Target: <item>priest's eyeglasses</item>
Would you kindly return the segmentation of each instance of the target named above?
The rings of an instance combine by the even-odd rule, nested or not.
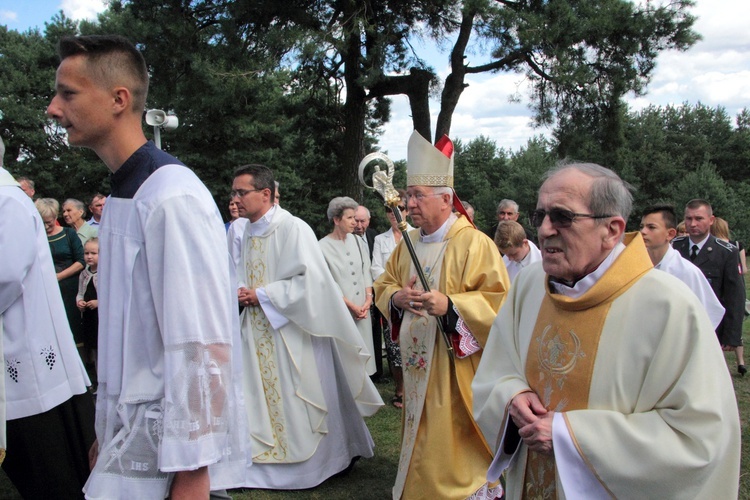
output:
[[[233,198],[236,196],[242,198],[248,194],[254,192],[259,192],[265,190],[263,189],[254,189],[248,190],[242,189],[238,189],[236,190],[232,190],[229,195]]]
[[[547,211],[543,209],[538,209],[532,212],[530,219],[532,225],[537,228],[542,225],[546,216],[548,216],[553,227],[558,228],[568,228],[578,219],[583,218],[600,219],[612,217],[612,215],[601,215],[577,213],[567,210],[556,208]]]
[[[413,199],[414,200],[418,203],[419,203],[423,202],[425,198],[429,197],[442,196],[442,193],[435,193],[429,194],[421,193],[418,193],[414,194],[407,194],[406,197],[407,203]]]

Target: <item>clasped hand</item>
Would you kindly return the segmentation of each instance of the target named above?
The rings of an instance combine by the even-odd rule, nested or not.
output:
[[[519,429],[519,435],[530,450],[547,454],[553,454],[552,425],[554,412],[547,410],[541,402],[536,394],[532,392],[525,392],[517,395],[512,399],[509,410],[510,416],[515,424]]]
[[[413,276],[405,287],[394,294],[393,299],[393,304],[400,309],[411,312],[416,315],[427,316],[425,315],[438,316],[442,316],[446,314],[448,310],[448,297],[439,291],[433,290],[426,292],[420,289],[414,288],[417,280],[417,276]]]
[[[246,307],[255,306],[259,305],[259,303],[255,289],[248,289],[244,287],[238,288],[238,300],[240,305]]]

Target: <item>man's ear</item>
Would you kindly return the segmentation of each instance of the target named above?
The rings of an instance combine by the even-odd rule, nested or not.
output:
[[[130,110],[132,101],[132,96],[129,90],[125,87],[116,87],[113,91],[113,111],[118,114]]]
[[[626,223],[624,219],[620,216],[610,217],[606,224],[607,233],[604,238],[604,244],[606,248],[613,248],[620,242],[625,231]]]
[[[670,242],[676,237],[677,233],[677,232],[676,228],[669,228],[667,231],[667,236],[668,242]]]

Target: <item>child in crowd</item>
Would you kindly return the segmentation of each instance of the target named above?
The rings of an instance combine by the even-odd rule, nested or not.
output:
[[[98,238],[93,237],[84,244],[84,260],[87,267],[79,274],[79,285],[77,297],[77,307],[82,312],[81,321],[84,344],[84,350],[82,354],[82,358],[89,372],[91,380],[95,385],[96,374],[98,323],[97,274],[99,247]]]

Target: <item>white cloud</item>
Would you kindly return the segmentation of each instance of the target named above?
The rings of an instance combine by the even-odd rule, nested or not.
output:
[[[60,9],[64,11],[67,16],[74,20],[87,19],[91,20],[96,18],[97,14],[102,12],[107,8],[106,0],[62,0],[60,7]]]
[[[11,24],[17,22],[18,18],[18,14],[16,12],[7,10],[0,10],[0,23],[4,23]]]

